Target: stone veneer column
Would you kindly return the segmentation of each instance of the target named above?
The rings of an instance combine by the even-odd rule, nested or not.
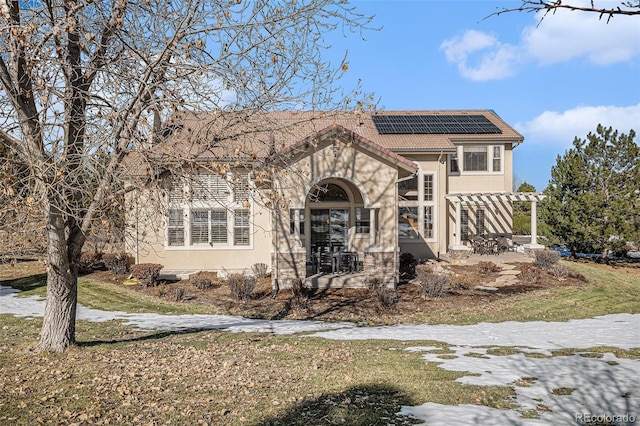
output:
[[[306,248],[300,247],[288,251],[272,252],[272,284],[275,289],[275,280],[278,279],[278,285],[280,289],[286,288],[290,288],[293,280],[297,278],[304,280],[306,276]]]

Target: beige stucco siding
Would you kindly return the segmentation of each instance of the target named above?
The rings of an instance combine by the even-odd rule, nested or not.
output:
[[[360,207],[376,209],[378,226],[377,245],[386,250],[394,250],[397,240],[394,223],[396,219],[395,186],[398,174],[397,166],[379,157],[357,145],[346,143],[339,138],[322,142],[299,157],[294,159],[277,181],[278,188],[283,194],[287,207],[294,209],[304,209],[305,217],[309,218],[310,208],[321,206],[308,199],[309,192],[319,183],[335,183],[345,189],[350,198],[350,202],[343,204],[322,203],[322,207]],[[305,241],[295,242],[295,236],[289,232],[289,210],[282,210],[283,219],[276,217],[276,223],[279,227],[276,245],[280,251],[294,247],[304,247]],[[356,234],[354,215],[350,214],[350,227],[349,238],[352,250],[361,251],[370,246],[369,236],[365,234]],[[310,236],[310,223],[308,219],[305,223],[305,235]]]
[[[127,252],[135,259],[136,263],[160,263],[167,269],[180,270],[202,270],[224,272],[250,272],[252,265],[256,263],[264,263],[270,266],[271,230],[270,210],[260,206],[256,203],[252,203],[250,225],[251,244],[247,246],[212,247],[208,246],[170,247],[165,244],[166,236],[166,212],[159,209],[152,209],[151,214],[146,216],[142,214],[137,216],[138,228],[136,233],[135,228],[136,217],[132,215],[129,221],[130,229],[127,240]],[[133,205],[132,197],[128,201],[128,205]],[[146,197],[138,202],[144,205]],[[233,237],[229,235],[230,242]]]

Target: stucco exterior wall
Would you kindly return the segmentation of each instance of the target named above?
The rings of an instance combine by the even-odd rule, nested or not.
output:
[[[271,264],[270,254],[271,248],[271,211],[255,203],[252,203],[250,224],[251,242],[250,246],[224,247],[212,247],[208,246],[190,247],[170,247],[165,244],[166,236],[166,210],[147,208],[147,197],[143,193],[136,203],[133,196],[128,197],[127,204],[132,209],[128,219],[129,231],[127,233],[126,250],[137,263],[160,263],[167,269],[177,270],[208,271],[216,271],[224,275],[228,272],[250,272],[252,264],[259,263]],[[137,203],[139,214],[135,214]]]

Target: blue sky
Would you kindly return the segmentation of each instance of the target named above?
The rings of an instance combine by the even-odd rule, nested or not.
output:
[[[562,11],[546,18],[538,26],[539,16],[531,13],[513,13],[482,19],[500,8],[517,6],[519,1],[410,1],[356,0],[351,3],[362,13],[376,15],[373,24],[383,29],[366,33],[364,42],[358,35],[331,34],[327,37],[333,47],[329,55],[336,63],[347,48],[349,68],[342,83],[348,88],[360,79],[365,90],[372,91],[380,98],[379,107],[387,110],[408,109],[492,109],[525,137],[525,142],[514,151],[514,175],[519,182],[527,181],[540,190],[546,188],[556,156],[570,147],[575,136],[583,138],[600,123],[627,133],[631,128],[640,133],[640,17],[615,16],[608,25],[594,14]]]

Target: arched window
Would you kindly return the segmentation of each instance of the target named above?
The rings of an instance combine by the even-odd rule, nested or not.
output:
[[[348,195],[344,189],[336,184],[330,183],[328,184],[318,185],[318,187],[311,191],[310,197],[312,201],[319,202],[324,202],[349,201]]]

